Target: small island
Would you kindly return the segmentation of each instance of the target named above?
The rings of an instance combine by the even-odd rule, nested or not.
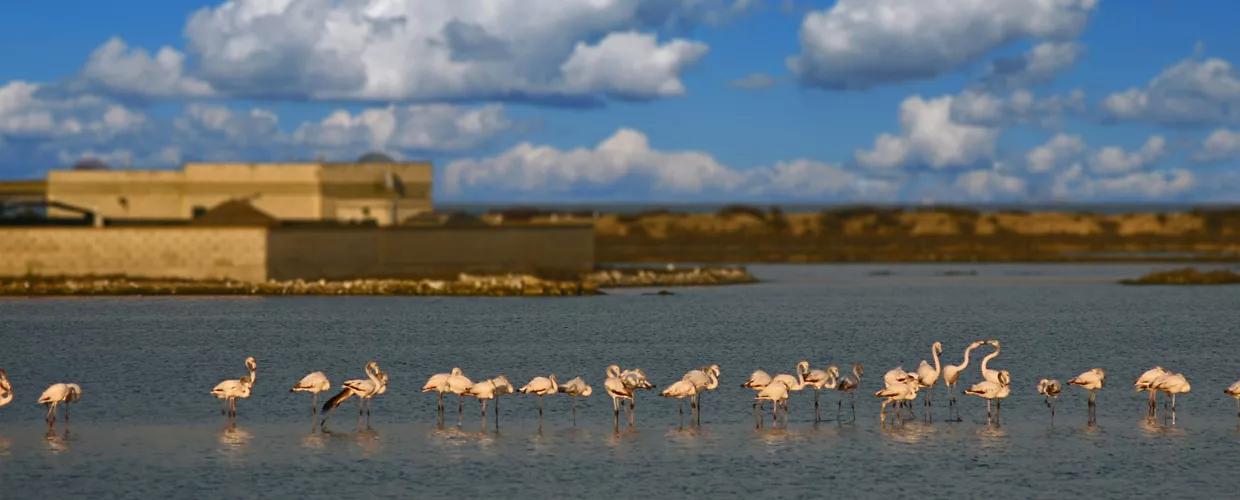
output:
[[[1151,273],[1136,279],[1125,279],[1120,281],[1121,284],[1130,285],[1211,285],[1240,284],[1240,273],[1226,269],[1221,269],[1204,272],[1192,267]]]

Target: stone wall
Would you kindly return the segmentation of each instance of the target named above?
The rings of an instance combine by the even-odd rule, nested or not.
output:
[[[265,228],[115,227],[102,228],[25,227],[0,227],[0,276],[109,276],[118,275],[147,278],[228,279],[247,281],[265,281],[267,277],[266,256],[267,237]]]
[[[486,227],[306,228],[274,228],[269,235],[269,275],[272,279],[287,280],[453,277],[459,273],[527,273],[550,277],[573,276],[592,269],[594,262],[594,233],[591,225],[507,225]]]

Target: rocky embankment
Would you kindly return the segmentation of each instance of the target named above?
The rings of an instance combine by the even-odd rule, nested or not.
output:
[[[256,283],[234,281],[210,281],[113,277],[59,278],[33,277],[0,278],[0,296],[156,296],[171,295],[194,296],[221,295],[272,296],[570,296],[603,295],[599,288],[625,286],[679,286],[745,283],[756,281],[744,268],[695,268],[691,270],[612,270],[587,273],[578,280],[549,280],[527,275],[478,276],[463,274],[452,280],[423,279],[419,280],[275,281]]]
[[[644,287],[725,285],[754,283],[758,281],[743,267],[694,267],[690,269],[678,269],[674,267],[662,268],[640,268],[599,270],[582,276],[585,281],[596,283],[601,287]]]
[[[1120,284],[1133,285],[1207,285],[1240,284],[1240,273],[1226,269],[1222,269],[1204,272],[1192,267],[1167,271],[1151,273],[1136,279],[1129,279],[1121,280]]]

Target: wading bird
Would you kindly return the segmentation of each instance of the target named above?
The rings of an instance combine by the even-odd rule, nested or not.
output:
[[[1137,392],[1145,391],[1149,393],[1149,399],[1147,407],[1147,415],[1151,417],[1156,416],[1156,395],[1158,391],[1152,390],[1150,386],[1154,381],[1170,372],[1164,369],[1160,365],[1155,367],[1143,373],[1134,383],[1134,387]]]
[[[749,388],[759,392],[772,382],[772,377],[765,371],[758,369],[753,372],[748,380],[739,387]],[[764,415],[764,408],[765,400],[757,399],[752,405],[754,413],[755,423],[759,422],[759,408]]]
[[[320,392],[329,390],[331,386],[330,382],[326,375],[321,371],[317,371],[309,374],[304,377],[295,386],[291,388],[289,392],[309,392],[313,394],[312,409],[312,414],[317,415],[318,410],[317,399]]]
[[[324,404],[321,411],[326,413],[319,426],[324,428],[326,422],[337,407],[350,397],[356,395],[359,399],[359,425],[365,409],[367,400],[385,391],[387,379],[387,375],[379,370],[378,363],[370,360],[363,369],[369,379],[356,379],[345,381],[342,385],[342,390]]]
[[[1240,380],[1232,383],[1228,388],[1224,390],[1225,394],[1226,394],[1236,400],[1237,410],[1237,415],[1240,419]]]
[[[682,378],[693,383],[695,387],[695,392],[690,399],[693,416],[700,427],[701,421],[701,408],[700,397],[703,392],[715,390],[719,384],[720,369],[717,363],[687,372]]]
[[[456,369],[447,379],[445,383],[447,392],[451,392],[458,395],[458,428],[462,423],[463,401],[464,395],[468,393],[474,383]]]
[[[253,382],[251,377],[247,375],[237,379],[232,379],[223,381],[213,388],[211,393],[224,402],[224,408],[221,413],[236,418],[236,399],[247,399],[250,395]]]
[[[578,376],[558,386],[559,392],[569,394],[572,400],[572,411],[573,425],[576,426],[576,397],[589,397],[592,393],[592,387],[585,383],[582,377]]]
[[[852,374],[844,376],[838,383],[837,390],[842,392],[837,403],[837,422],[842,411],[842,405],[843,393],[847,393],[849,397],[852,410],[852,421],[856,421],[854,396],[854,392],[859,386],[861,381],[861,377],[864,373],[862,364],[858,363],[853,366]]]
[[[1079,386],[1089,391],[1088,410],[1088,422],[1091,426],[1096,423],[1096,391],[1104,387],[1105,381],[1105,371],[1100,368],[1093,368],[1068,381],[1068,384]]]
[[[821,421],[819,399],[821,390],[825,388],[828,389],[836,389],[839,380],[840,374],[839,368],[833,365],[829,365],[826,370],[810,370],[805,377],[805,382],[815,389],[815,398],[814,402],[815,414],[815,422]]]
[[[68,425],[69,415],[69,403],[75,402],[79,400],[81,396],[81,387],[74,383],[56,383],[48,387],[42,394],[37,402],[46,405],[48,409],[45,419],[50,428],[53,428],[56,420],[56,408],[59,403],[65,403],[65,419],[66,425]]]
[[[1000,370],[998,373],[998,382],[984,381],[974,384],[971,388],[964,391],[964,394],[976,395],[987,400],[987,426],[991,425],[992,420],[991,401],[1005,397],[1010,393],[1010,376],[1006,370]]]
[[[775,380],[762,389],[758,394],[755,399],[759,400],[770,401],[773,403],[773,425],[778,425],[778,421],[781,405],[783,408],[783,412],[786,426],[787,420],[787,411],[786,402],[789,396],[790,389],[786,383],[779,380]],[[760,417],[759,422],[764,421],[764,411]],[[757,424],[755,428],[760,427]]]
[[[1150,386],[1150,390],[1158,391],[1165,393],[1164,404],[1170,399],[1170,412],[1172,423],[1175,424],[1176,408],[1176,395],[1191,392],[1191,387],[1189,383],[1183,375],[1179,373],[1168,373],[1155,380]]]
[[[630,393],[628,413],[630,427],[635,426],[635,391],[641,389],[649,391],[657,387],[653,384],[649,383],[643,370],[639,368],[635,368],[621,372],[620,377],[625,386],[630,389]]]
[[[957,413],[955,421],[960,421],[956,407],[955,389],[958,383],[960,374],[968,367],[970,359],[970,354],[972,350],[986,343],[984,340],[979,340],[970,344],[965,350],[963,356],[963,362],[959,365],[948,365],[943,368],[943,378],[949,397],[949,422],[952,418],[953,411]]]
[[[613,400],[613,408],[615,420],[615,427],[618,432],[619,413],[624,399],[632,400],[634,391],[625,384],[621,376],[621,368],[617,365],[609,365],[606,369],[606,376],[604,384],[604,388]],[[629,419],[630,425],[632,427],[632,419]]]
[[[937,341],[932,344],[932,355],[934,364],[932,367],[926,360],[922,360],[917,371],[917,381],[920,389],[928,389],[925,394],[923,404],[926,410],[926,419],[931,418],[932,399],[935,386],[941,374],[940,356],[943,351],[942,343]]]
[[[437,404],[437,412],[438,422],[442,424],[445,409],[443,399],[445,392],[449,392],[447,382],[448,378],[454,375],[462,375],[463,373],[459,367],[455,367],[448,373],[441,373],[433,375],[429,378],[422,388],[420,392],[437,392],[438,403]]]
[[[697,388],[693,382],[687,379],[683,379],[668,385],[659,395],[665,397],[673,397],[678,399],[679,403],[679,408],[680,426],[683,427],[683,408],[684,398],[688,397],[692,399],[697,393]],[[691,403],[691,413],[692,411],[692,401]]]
[[[1051,410],[1051,420],[1052,426],[1055,414],[1055,405],[1057,402],[1058,396],[1062,389],[1062,385],[1058,380],[1050,379],[1041,379],[1037,386],[1038,393],[1044,395],[1044,402]]]
[[[988,367],[989,362],[1000,354],[1001,350],[1000,342],[997,340],[988,340],[987,343],[994,346],[997,349],[983,358],[981,365],[981,372],[983,379],[997,384],[999,381],[998,377],[999,371]]]
[[[4,369],[0,369],[0,408],[10,403],[14,397],[11,384]]]
[[[543,397],[549,395],[557,393],[559,388],[554,373],[547,377],[536,377],[524,386],[518,389],[518,392],[525,394],[533,394],[539,397],[539,420],[541,428],[543,412]]]
[[[875,397],[884,398],[880,412],[880,420],[885,426],[886,420],[886,408],[888,404],[894,403],[898,404],[915,399],[919,386],[916,375],[911,376],[900,368],[890,371],[884,376],[885,387],[874,394]],[[900,408],[896,407],[893,417],[903,419]]]

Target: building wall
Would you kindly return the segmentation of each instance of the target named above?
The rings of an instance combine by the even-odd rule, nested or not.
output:
[[[394,206],[398,220],[432,208],[432,169],[431,163],[361,164],[310,163],[188,163],[181,171],[100,171],[58,170],[49,173],[47,185],[48,199],[82,207],[112,219],[190,219],[196,210],[206,210],[231,199],[247,199],[255,207],[279,219],[291,220],[352,219],[373,218],[381,224],[391,224]],[[405,189],[403,195],[387,187],[385,179],[389,170]],[[56,217],[77,215],[55,209],[49,215]]]
[[[269,275],[274,279],[329,279],[452,277],[461,272],[480,273],[526,272],[552,276],[566,276],[594,269],[594,235],[592,226],[505,226],[478,228],[431,227],[427,228],[276,228],[269,233]]]
[[[118,228],[9,227],[0,229],[0,276],[78,276],[123,275],[133,277],[203,279],[232,279],[242,281],[266,281],[267,234],[264,228],[198,228],[164,227]]]

